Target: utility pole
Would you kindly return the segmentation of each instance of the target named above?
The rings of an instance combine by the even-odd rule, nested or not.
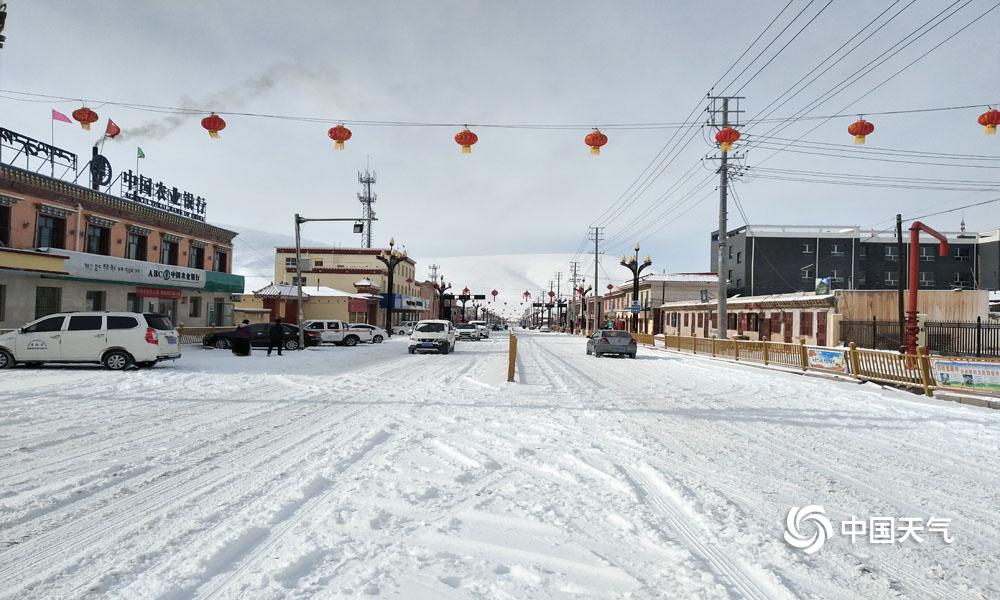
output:
[[[902,221],[901,214],[896,214],[896,236],[898,271],[897,294],[898,310],[900,353],[905,355],[906,349],[905,326],[906,320],[904,306],[904,292],[907,285],[905,277],[904,255],[905,257],[902,229]]]
[[[556,323],[557,326],[561,327],[562,310],[560,306],[561,302],[561,271],[556,273],[556,291],[555,302],[557,314]]]
[[[370,249],[372,246],[372,222],[375,214],[373,210],[372,205],[377,201],[377,195],[372,193],[372,185],[376,183],[376,173],[372,171],[366,166],[365,172],[358,171],[358,179],[362,186],[363,192],[358,194],[358,198],[362,206],[362,220],[365,221],[365,229],[362,235],[363,242],[363,246]]]
[[[576,311],[575,306],[576,302],[579,262],[573,260],[570,264],[571,270],[571,284],[572,286],[569,305],[569,314],[567,320],[570,325],[570,333],[574,333],[576,322]]]
[[[594,305],[594,320],[595,330],[599,328],[600,302],[601,297],[598,288],[599,253],[599,242],[604,240],[604,227],[591,226],[589,230],[589,237],[594,243],[594,278],[593,283]]]
[[[719,190],[720,192],[717,261],[718,292],[717,321],[716,335],[718,339],[727,339],[727,296],[728,292],[727,227],[727,204],[729,169],[729,152],[727,147],[721,149],[721,155],[719,172],[720,176]],[[732,96],[709,96],[710,104],[707,110],[711,116],[711,124],[721,129],[738,126],[738,115],[744,111],[738,109],[739,101],[744,97]],[[730,109],[730,101],[735,101],[736,109]],[[729,121],[731,114],[735,117],[734,122]]]

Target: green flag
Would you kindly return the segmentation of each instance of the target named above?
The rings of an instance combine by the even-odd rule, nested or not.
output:
[[[145,158],[145,155],[143,151],[140,147],[137,147],[137,159],[141,159]]]

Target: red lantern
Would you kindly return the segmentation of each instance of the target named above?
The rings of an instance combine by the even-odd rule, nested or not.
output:
[[[995,135],[997,132],[997,126],[1000,125],[1000,110],[989,107],[990,109],[979,116],[978,121],[980,125],[984,126],[986,135]]]
[[[493,296],[494,302],[499,292],[495,289],[494,288],[491,292],[491,295]]]
[[[865,144],[865,136],[872,134],[875,129],[873,124],[859,117],[859,120],[851,124],[848,128],[848,133],[854,137],[854,144]]]
[[[740,139],[741,135],[739,131],[731,127],[727,127],[717,132],[715,136],[716,141],[720,144],[723,152],[728,152],[733,144]]]
[[[89,131],[92,123],[96,122],[99,118],[97,113],[85,106],[84,106],[72,112],[72,117],[79,122],[83,130]]]
[[[590,153],[594,155],[599,155],[602,146],[608,143],[608,137],[596,128],[585,137],[585,142],[590,148]]]
[[[577,292],[582,296],[586,295],[585,294],[585,289],[581,286],[577,288]]]
[[[219,132],[223,130],[226,126],[226,122],[220,117],[213,112],[211,115],[202,119],[201,123],[202,127],[208,131],[210,138],[215,139],[219,138]]]
[[[343,150],[345,146],[345,142],[352,137],[352,132],[342,124],[338,124],[337,126],[333,127],[328,130],[328,137],[335,141],[335,149],[339,150]]]
[[[609,284],[606,286],[608,291],[610,291],[615,287],[611,284]]]
[[[467,296],[470,294],[470,290],[468,287],[464,287],[463,290],[462,294]]]
[[[454,139],[461,147],[461,153],[471,153],[471,146],[478,142],[478,136],[467,128],[456,134]]]

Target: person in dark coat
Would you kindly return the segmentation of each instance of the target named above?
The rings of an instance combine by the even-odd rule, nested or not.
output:
[[[238,356],[249,356],[251,352],[251,344],[252,332],[249,321],[245,319],[238,326],[233,336],[232,352]]]
[[[284,334],[284,329],[280,318],[276,318],[268,331],[268,344],[267,355],[270,356],[273,348],[277,348],[277,353],[280,357],[282,354],[282,345]]]

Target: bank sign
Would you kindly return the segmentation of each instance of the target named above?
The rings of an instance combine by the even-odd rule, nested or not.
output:
[[[64,269],[70,276],[150,286],[162,285],[199,289],[205,286],[205,270],[105,256],[62,250],[53,250],[53,253],[69,257],[64,264]]]

